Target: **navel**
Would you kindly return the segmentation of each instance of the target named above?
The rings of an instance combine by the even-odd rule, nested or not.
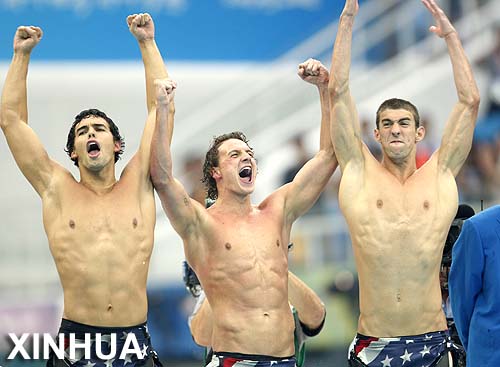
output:
[[[280,247],[280,243],[278,239],[276,242],[276,246],[279,247]]]
[[[401,302],[401,295],[399,290],[396,295],[396,298],[398,303]]]
[[[138,222],[136,218],[134,218],[132,224],[133,224],[133,228],[136,228],[138,224]]]
[[[112,304],[108,304],[107,311],[111,311],[113,307]]]
[[[430,205],[429,201],[425,200],[423,204],[424,209],[428,210],[430,206]]]
[[[383,201],[380,199],[378,199],[376,203],[377,208],[381,209],[383,206]]]
[[[69,227],[72,229],[74,229],[76,225],[74,221],[75,220],[70,219],[69,222]]]
[[[231,245],[231,244],[227,242],[226,244],[225,242],[225,248],[228,250],[230,250],[232,246]]]

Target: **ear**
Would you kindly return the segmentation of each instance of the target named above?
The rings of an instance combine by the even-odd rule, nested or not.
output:
[[[222,177],[219,167],[214,167],[213,169],[212,167],[211,175],[215,180],[216,181],[220,180]]]
[[[420,141],[425,137],[425,132],[426,134],[425,128],[423,126],[419,126],[416,131],[416,138],[415,142],[419,142]]]
[[[381,142],[380,137],[380,133],[378,128],[375,128],[374,131],[374,137],[376,141],[380,143]]]
[[[114,144],[114,152],[119,152],[121,149],[121,142],[119,141],[115,141]]]
[[[78,156],[75,151],[74,148],[70,155],[70,158],[73,159],[73,160],[78,158]]]

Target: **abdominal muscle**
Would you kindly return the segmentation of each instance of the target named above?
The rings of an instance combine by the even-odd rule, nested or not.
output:
[[[381,235],[366,235],[362,243],[353,239],[353,244],[360,282],[360,314],[358,330],[361,334],[371,336],[386,337],[423,334],[427,332],[447,329],[446,321],[441,307],[442,303],[439,279],[439,273],[442,248],[439,244],[441,240],[441,235],[428,233],[401,238],[401,231],[388,231]],[[412,226],[408,224],[410,232]]]

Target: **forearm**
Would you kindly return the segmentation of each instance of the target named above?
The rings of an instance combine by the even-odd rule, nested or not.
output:
[[[320,142],[320,149],[334,156],[334,151],[330,131],[330,104],[327,86],[319,86],[318,88],[320,96],[321,112]]]
[[[154,39],[147,39],[139,41],[139,45],[145,70],[146,88],[146,93],[148,112],[154,107],[156,102],[154,80],[157,79],[164,79],[168,77],[168,74],[162,57]]]
[[[351,161],[362,162],[363,160],[361,133],[356,108],[350,92],[349,83],[349,78],[351,58],[351,54],[352,36],[355,13],[347,11],[345,7],[340,19],[332,57],[332,64],[329,85],[330,119],[331,128],[330,131],[331,137],[335,150],[336,158],[343,169]],[[354,4],[351,1],[350,6]]]
[[[313,329],[321,325],[325,316],[325,307],[318,295],[303,282],[291,272],[289,272],[288,288],[289,294],[289,300],[296,310],[302,323]]]
[[[161,104],[157,106],[156,115],[156,123],[152,141],[151,152],[151,177],[154,185],[157,190],[162,190],[163,186],[168,186],[169,181],[173,180],[171,151],[170,145],[173,129],[173,116],[169,112],[169,106]]]
[[[348,91],[349,85],[349,79],[351,58],[352,36],[354,20],[354,15],[344,11],[341,16],[334,47],[334,51],[332,55],[332,60],[329,85],[330,90],[336,94],[344,93]]]
[[[6,126],[13,121],[22,121],[27,122],[27,87],[26,82],[30,57],[29,53],[16,52],[13,57],[4,85],[1,101],[1,116],[2,126]]]
[[[473,106],[477,108],[480,99],[477,85],[473,75],[472,69],[464,50],[458,35],[456,31],[452,31],[444,37],[448,48],[448,50],[452,65],[454,78],[458,96],[460,102],[468,106]]]

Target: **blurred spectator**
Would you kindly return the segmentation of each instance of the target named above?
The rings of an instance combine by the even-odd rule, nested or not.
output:
[[[291,139],[291,143],[295,152],[291,156],[294,162],[288,169],[286,169],[283,175],[281,184],[283,185],[292,181],[297,173],[308,160],[312,158],[312,157],[307,150],[305,141],[303,133],[299,133]],[[305,215],[312,214],[317,214],[323,211],[323,206],[322,202],[324,201],[322,193],[319,198],[313,206]]]
[[[416,163],[417,168],[420,168],[431,156],[437,148],[437,145],[435,139],[433,139],[433,129],[432,131],[433,126],[428,117],[429,116],[421,116],[421,124],[425,129],[426,133],[425,134],[425,138],[417,144]]]
[[[375,140],[374,135],[372,127],[371,129],[372,123],[366,118],[361,119],[361,133],[363,142],[366,144],[369,150],[378,161],[381,161],[382,155],[380,144]]]
[[[482,197],[486,200],[494,200],[500,198],[500,163],[499,159],[500,151],[500,22],[495,25],[495,35],[496,39],[495,46],[491,54],[480,61],[479,64],[487,73],[490,81],[487,94],[483,101],[486,105],[486,115],[479,120],[475,131],[472,151],[473,163],[476,167],[480,178],[483,183]]]
[[[183,183],[189,196],[203,205],[205,205],[206,193],[205,188],[202,182],[201,183],[203,162],[201,156],[192,154],[187,157],[184,161],[184,165],[183,166],[184,170]]]
[[[295,156],[296,156],[295,160],[296,162],[291,167],[287,169],[283,175],[282,180],[282,184],[288,183],[292,181],[297,173],[302,167],[311,157],[306,148],[302,134],[297,134],[292,140],[293,147],[296,151]]]

